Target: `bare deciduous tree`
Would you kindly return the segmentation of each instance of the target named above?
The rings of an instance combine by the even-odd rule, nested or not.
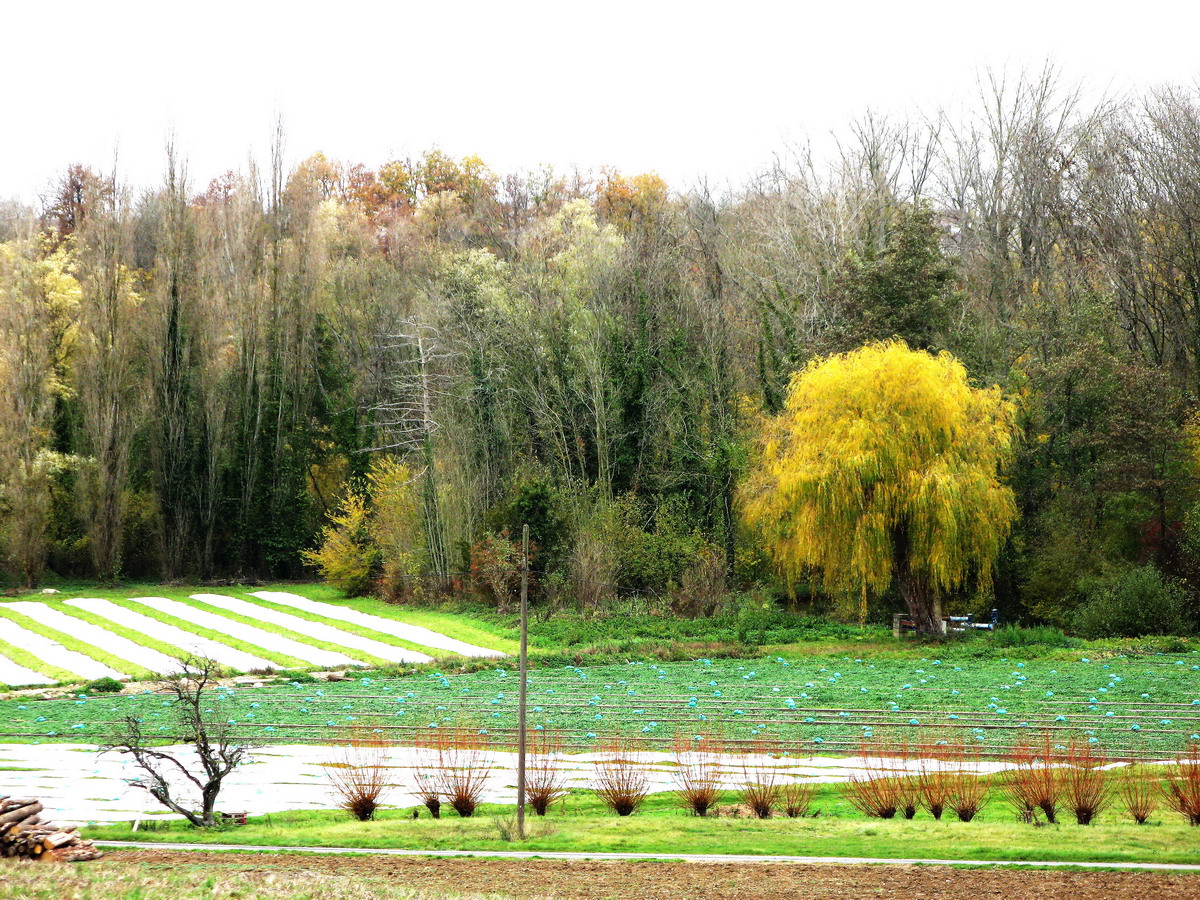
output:
[[[235,737],[218,700],[211,695],[221,676],[221,667],[210,658],[187,656],[182,661],[183,669],[162,679],[159,687],[172,697],[177,730],[169,735],[171,742],[186,745],[195,758],[194,762],[179,751],[157,744],[165,736],[146,734],[140,717],[128,715],[101,750],[131,755],[138,774],[128,782],[146,791],[157,801],[198,827],[211,827],[217,824],[216,803],[226,777],[248,760],[252,745]],[[181,786],[198,794],[198,801],[184,799],[178,791]]]

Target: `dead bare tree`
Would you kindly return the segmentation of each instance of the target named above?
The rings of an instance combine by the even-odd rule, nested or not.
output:
[[[146,734],[140,717],[129,715],[100,750],[130,755],[138,772],[128,783],[147,791],[157,801],[198,827],[211,827],[217,824],[216,803],[226,777],[238,767],[248,761],[253,745],[235,737],[219,702],[210,692],[219,682],[221,669],[218,663],[206,657],[185,656],[181,662],[183,670],[165,676],[159,684],[161,689],[172,696],[177,730],[169,735]],[[165,738],[173,743],[187,745],[195,755],[199,770],[179,752],[158,745]],[[199,803],[182,798],[177,790],[182,785],[186,791],[188,784],[199,794]]]
[[[419,462],[420,471],[417,477],[422,483],[424,529],[431,575],[447,578],[450,571],[449,548],[433,462],[435,435],[442,429],[437,411],[441,402],[454,397],[446,362],[452,353],[444,347],[437,329],[413,319],[403,322],[396,332],[383,337],[380,351],[391,359],[386,398],[370,407],[378,428],[386,437],[382,445],[372,449],[409,454]]]

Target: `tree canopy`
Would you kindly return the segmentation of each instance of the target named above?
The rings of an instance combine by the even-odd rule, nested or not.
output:
[[[933,356],[895,339],[812,362],[792,380],[783,413],[764,422],[763,439],[745,490],[745,516],[760,531],[775,562],[793,579],[818,570],[828,591],[844,597],[884,591],[896,583],[921,631],[938,630],[939,598],[972,579],[985,586],[1017,513],[1013,490],[1001,480],[1001,470],[1012,455],[1014,408],[998,389],[972,388],[963,365],[947,352]]]

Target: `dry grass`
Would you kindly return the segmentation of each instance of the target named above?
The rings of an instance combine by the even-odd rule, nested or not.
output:
[[[698,741],[682,734],[677,736],[675,744],[675,757],[677,765],[674,777],[677,788],[676,792],[681,801],[695,816],[704,817],[716,807],[721,785],[722,742],[709,734],[701,734]]]
[[[449,900],[453,897],[484,897],[465,883],[461,893],[451,893],[380,874],[353,874],[322,872],[314,865],[301,869],[277,869],[260,862],[238,868],[196,864],[175,866],[118,861],[112,856],[94,864],[38,864],[0,858],[0,898],[7,900],[193,900],[234,900],[240,898],[259,900]],[[499,895],[485,895],[499,900]]]
[[[604,757],[597,763],[594,790],[601,801],[620,816],[629,816],[642,805],[649,791],[649,777],[636,757],[636,745],[631,741],[618,739],[609,743],[603,751]]]
[[[1170,807],[1179,813],[1193,826],[1200,826],[1200,744],[1192,743],[1184,754],[1177,756],[1174,763],[1168,767],[1166,780],[1163,786],[1163,793]]]
[[[529,736],[526,765],[526,802],[538,816],[544,816],[551,805],[567,794],[567,776],[560,764],[561,754],[563,749],[561,737],[550,731],[533,731]]]
[[[1145,824],[1157,807],[1158,792],[1156,782],[1145,775],[1137,764],[1131,764],[1126,770],[1118,786],[1118,791],[1127,814],[1139,825]]]
[[[367,724],[346,729],[339,735],[332,758],[322,765],[340,807],[360,821],[372,820],[391,785],[389,781],[391,742],[381,733]]]

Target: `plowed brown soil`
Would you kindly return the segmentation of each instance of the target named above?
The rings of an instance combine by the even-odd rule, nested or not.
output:
[[[461,894],[497,894],[519,898],[560,898],[571,900],[827,900],[875,898],[1002,898],[1006,900],[1051,900],[1058,898],[1108,900],[1197,900],[1200,896],[1200,875],[1138,872],[1020,869],[966,869],[941,866],[752,864],[710,864],[667,862],[615,862],[314,856],[309,854],[244,854],[179,851],[134,850],[111,853],[96,866],[136,863],[180,869],[192,866],[209,875],[219,872],[313,872],[345,878],[360,886],[369,883],[400,885],[426,892]]]

